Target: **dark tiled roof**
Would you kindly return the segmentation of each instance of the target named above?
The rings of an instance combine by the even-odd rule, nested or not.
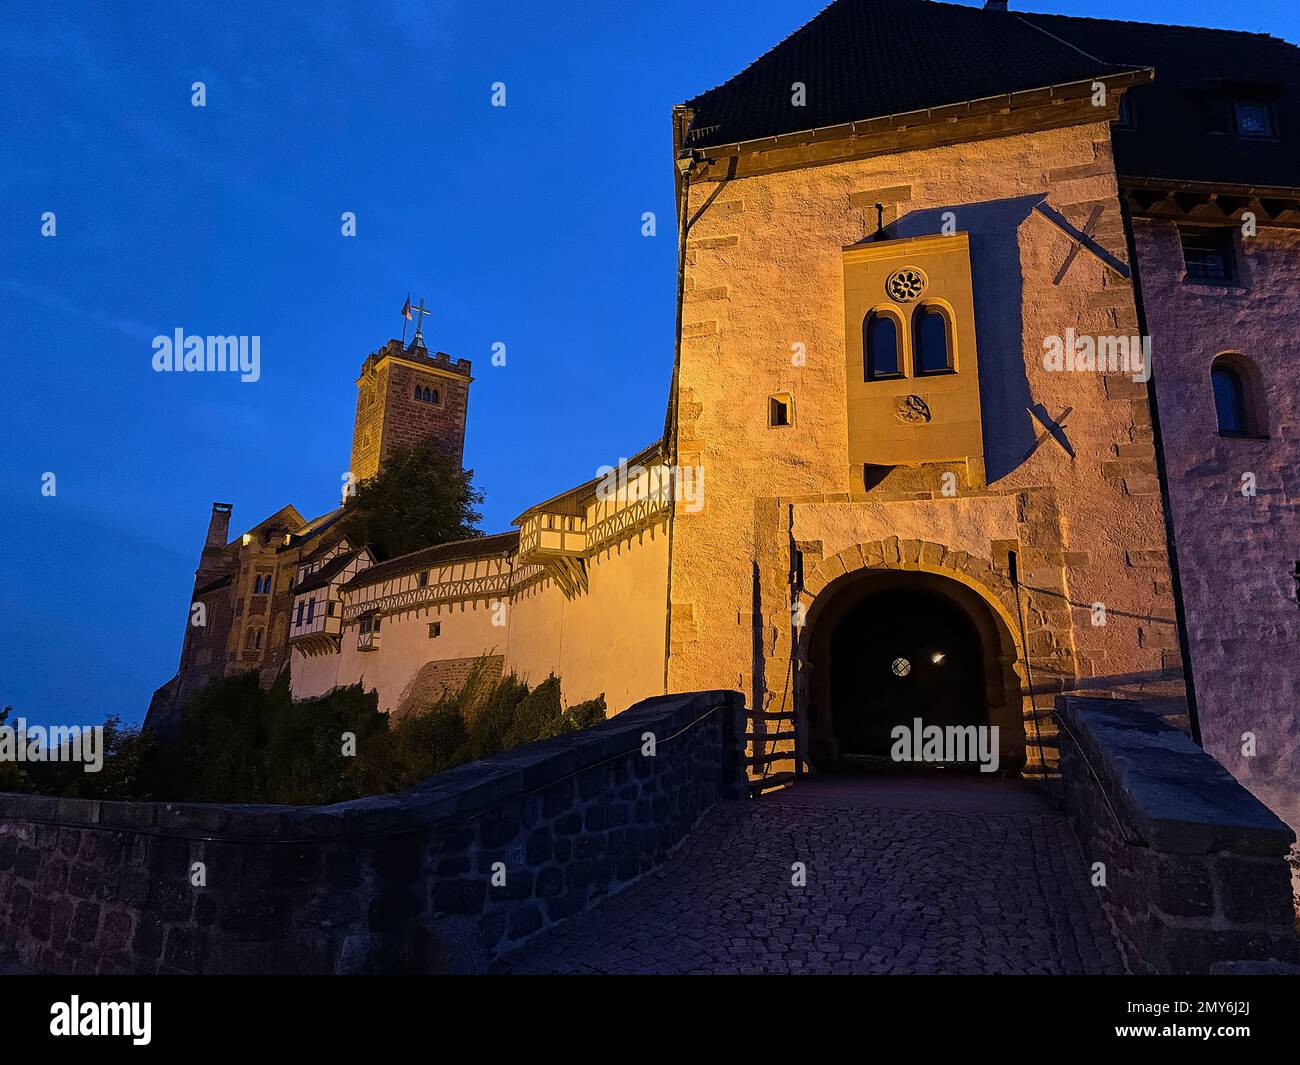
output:
[[[586,503],[595,493],[599,486],[607,480],[608,475],[599,474],[590,480],[528,508],[514,520],[514,524],[520,524],[535,512],[545,512],[584,515]],[[662,457],[664,443],[662,438],[654,441],[632,457],[625,459],[625,465],[628,470],[638,466],[652,465]]]
[[[344,552],[327,563],[319,570],[309,575],[302,583],[295,586],[293,590],[295,595],[321,588],[329,585],[335,577],[363,552],[358,551]]]
[[[1137,129],[1114,129],[1116,160],[1120,175],[1227,184],[1295,187],[1300,184],[1300,48],[1276,38],[1253,33],[993,10],[920,0],[839,0],[728,82],[687,102],[695,111],[687,147],[717,146],[1079,81],[1130,70],[1155,68],[1155,82],[1132,89]],[[1210,131],[1207,122],[1216,120],[1232,129],[1231,96],[1273,96],[1280,141],[1252,141]],[[807,107],[791,107],[791,85],[798,80],[807,86]]]
[[[194,597],[198,597],[212,592],[224,587],[229,586],[233,581],[234,577],[233,573],[222,576],[194,590]]]
[[[294,550],[301,547],[309,541],[332,528],[344,514],[346,508],[338,507],[314,519],[292,534],[289,543],[280,547],[278,551],[282,552]],[[306,558],[311,558],[333,546],[335,540],[331,539],[315,548]]]
[[[688,147],[720,145],[1080,81],[1133,69],[1089,56],[1026,23],[1013,13],[918,0],[839,0],[728,82],[687,102],[695,112]],[[806,85],[806,106],[791,106],[792,86],[796,81]]]
[[[348,581],[345,587],[352,588],[454,561],[493,556],[514,551],[518,548],[519,534],[517,530],[447,543],[410,553],[367,568]]]
[[[1155,82],[1131,90],[1136,129],[1114,128],[1116,166],[1121,175],[1225,184],[1294,187],[1300,185],[1300,47],[1265,34],[1024,13],[1023,18],[1082,49],[1112,62],[1155,67]],[[1271,97],[1281,138],[1275,141],[1246,140],[1234,136],[1231,97]],[[1214,124],[1229,132],[1209,132]]]

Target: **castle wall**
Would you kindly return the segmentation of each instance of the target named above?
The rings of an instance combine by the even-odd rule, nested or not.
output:
[[[1300,688],[1300,617],[1294,573],[1300,553],[1300,399],[1295,386],[1296,338],[1300,323],[1295,297],[1300,290],[1300,231],[1269,228],[1238,241],[1242,286],[1229,288],[1187,284],[1177,227],[1170,221],[1136,218],[1133,224],[1147,324],[1153,337],[1155,376],[1202,734],[1206,749],[1294,827],[1300,827]],[[1254,363],[1267,420],[1267,438],[1220,437],[1209,373],[1213,359],[1222,352],[1237,352]],[[1256,495],[1242,495],[1244,474],[1255,474]],[[1243,755],[1244,734],[1256,736],[1256,755]]]
[[[673,549],[670,690],[739,686],[758,708],[775,709],[791,697],[791,540],[812,568],[857,536],[879,540],[881,530],[954,545],[1006,576],[1008,548],[1018,550],[1034,682],[1047,686],[1146,689],[1181,675],[1145,386],[1122,374],[1048,372],[1043,366],[1044,339],[1066,333],[1137,335],[1133,287],[1086,249],[1079,251],[1058,285],[1053,281],[1075,244],[1066,227],[1081,230],[1096,205],[1103,209],[1092,236],[1120,264],[1126,258],[1107,124],[1097,122],[997,139],[771,173],[692,187],[686,217],[703,210],[688,239],[678,421],[680,465],[703,464],[707,478],[703,510],[677,513]],[[900,467],[870,490],[850,480],[846,381],[844,249],[876,231],[876,202],[884,202],[894,238],[936,234],[950,211],[957,231],[968,234],[987,480],[953,462]],[[793,396],[793,425],[769,427],[768,397],[779,392]],[[1026,409],[1060,421],[1073,458]],[[949,470],[959,475],[955,498],[943,498],[940,477]],[[1092,626],[1089,608],[1106,603],[1107,625]]]
[[[492,625],[494,610],[486,601],[475,601],[409,610],[385,616],[382,621],[380,647],[375,651],[358,650],[358,630],[354,623],[343,628],[338,684],[363,683],[366,688],[376,688],[379,693],[379,709],[384,712],[398,710],[417,675],[427,663],[501,654],[506,641],[506,628]],[[440,622],[440,636],[429,637],[430,623]]]
[[[341,654],[333,654],[309,656],[294,648],[290,654],[291,688],[293,698],[300,699],[313,698],[327,694],[340,684],[339,673]]]
[[[615,714],[644,698],[663,693],[667,564],[667,521],[663,520],[587,558],[588,590],[569,600],[549,577],[523,588],[512,598],[505,668],[534,684],[553,672],[560,677],[565,704],[573,704],[604,694],[609,714]]]

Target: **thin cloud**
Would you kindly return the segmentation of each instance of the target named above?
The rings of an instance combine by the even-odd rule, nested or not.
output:
[[[11,278],[4,282],[5,290],[21,298],[39,303],[60,315],[70,315],[88,320],[101,330],[115,331],[133,340],[143,340],[150,343],[159,331],[135,319],[119,317],[80,305],[57,292],[32,286]]]

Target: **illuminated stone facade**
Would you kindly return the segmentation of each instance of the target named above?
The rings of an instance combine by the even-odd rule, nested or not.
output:
[[[1300,81],[1296,48],[1256,35],[1029,16],[912,1],[878,5],[842,0],[744,73],[674,111],[680,252],[680,323],[665,435],[630,462],[631,478],[613,493],[602,476],[525,511],[516,530],[370,565],[359,544],[326,547],[328,519],[302,534],[272,575],[277,594],[288,563],[302,585],[334,555],[351,567],[284,600],[294,692],[305,697],[356,682],[377,688],[384,710],[418,711],[480,659],[535,682],[555,672],[570,702],[604,695],[612,713],[660,692],[737,688],[755,714],[752,774],[772,779],[873,754],[844,722],[889,706],[890,722],[938,712],[998,728],[1001,767],[1032,772],[1055,766],[1058,738],[1048,709],[1057,693],[1136,694],[1196,735],[1263,799],[1300,824],[1296,566],[1295,392],[1289,368],[1297,315],[1300,197],[1278,147],[1219,152],[1221,129],[1162,142],[1163,108],[1180,106],[1136,59],[1147,51],[1194,78],[1213,60],[1269,71],[1284,118]],[[393,446],[431,437],[460,457],[470,366],[390,343],[366,359],[360,378],[351,470],[364,478]],[[253,590],[269,556],[247,549],[225,592],[207,561],[199,596],[245,603],[227,639],[227,670],[245,664],[248,616],[265,608]],[[930,39],[936,53],[895,81],[886,67],[837,78],[856,47],[882,49],[898,33]],[[1243,375],[1252,433],[1218,434],[1210,368],[1223,357]],[[1190,269],[1240,227],[1232,285],[1196,284]],[[296,626],[308,598],[325,605],[327,625]],[[999,59],[1003,43],[1024,58],[1014,71]],[[1259,754],[1237,754],[1245,732],[1259,740]],[[1196,700],[1190,700],[1183,657],[1190,650]]]

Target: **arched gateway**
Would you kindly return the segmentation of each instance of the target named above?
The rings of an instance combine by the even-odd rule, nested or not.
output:
[[[890,759],[896,725],[932,727],[997,726],[998,769],[1016,771],[1025,763],[1025,731],[1015,631],[1015,589],[986,561],[919,541],[891,542],[858,546],[811,566],[805,574],[807,616],[801,635],[799,687],[809,756],[815,770],[850,763],[882,763]],[[974,751],[954,761],[974,761]]]

